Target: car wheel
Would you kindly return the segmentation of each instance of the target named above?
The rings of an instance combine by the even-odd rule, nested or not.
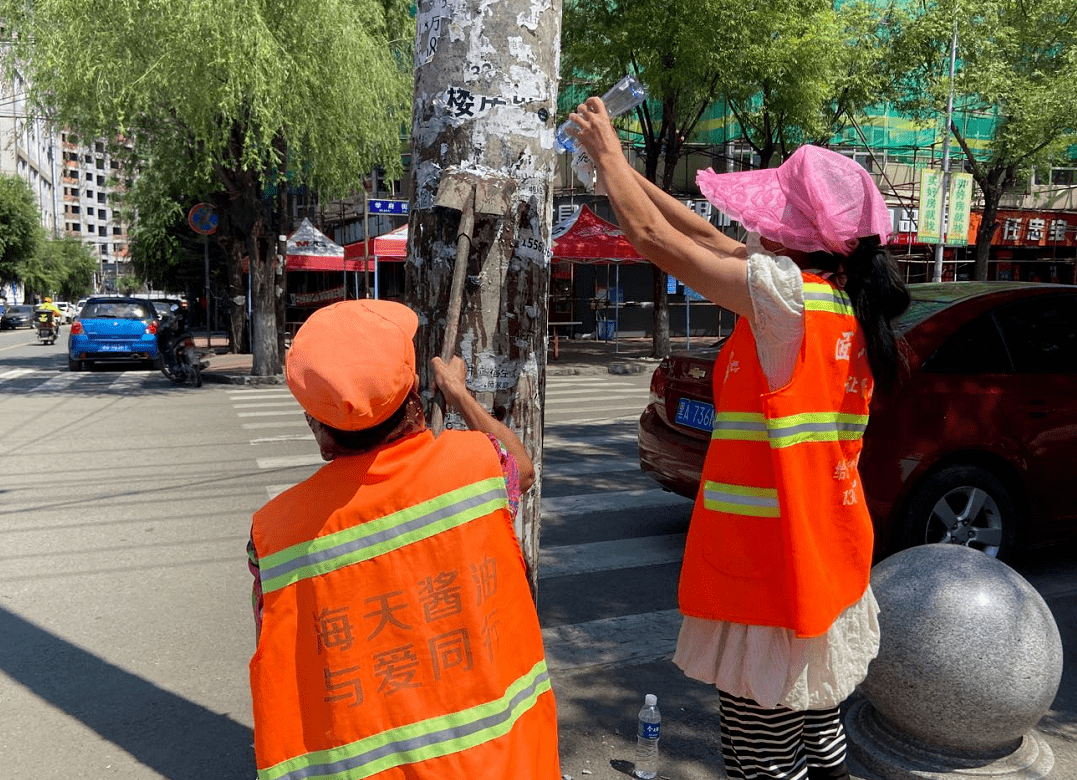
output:
[[[915,489],[911,496],[902,529],[901,548],[924,544],[941,543],[961,544],[1001,559],[1011,559],[1016,547],[1016,513],[1013,500],[1003,482],[986,470],[976,466],[956,465],[945,468],[926,477]]]
[[[74,372],[80,371],[83,369],[83,365],[81,361],[75,360],[69,357],[68,362],[68,370]]]

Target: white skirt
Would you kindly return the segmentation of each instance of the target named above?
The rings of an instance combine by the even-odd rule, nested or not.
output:
[[[841,613],[825,634],[809,638],[798,638],[790,628],[748,625],[684,616],[673,661],[688,676],[714,686],[732,695],[753,700],[766,709],[782,707],[798,711],[835,707],[845,700],[865,677],[871,660],[876,657],[879,647],[878,605],[869,586],[861,599]]]

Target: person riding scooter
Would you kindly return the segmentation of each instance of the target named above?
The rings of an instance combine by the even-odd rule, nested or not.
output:
[[[157,332],[158,347],[162,371],[172,381],[180,382],[187,378],[192,378],[196,387],[201,385],[200,373],[202,366],[193,345],[186,301],[172,306],[170,316],[162,321]]]
[[[34,318],[40,341],[54,343],[60,332],[60,324],[63,320],[63,315],[61,311],[53,302],[52,297],[45,297],[44,302],[36,306],[34,312]]]

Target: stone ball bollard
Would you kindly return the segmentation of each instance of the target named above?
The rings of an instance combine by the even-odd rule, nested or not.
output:
[[[854,756],[887,778],[948,777],[970,766],[978,767],[977,774],[992,777],[1045,777],[1054,763],[1050,748],[1032,731],[1052,705],[1061,681],[1063,654],[1059,631],[1049,608],[1034,588],[1011,568],[981,552],[960,545],[940,544],[910,548],[875,565],[870,579],[880,607],[881,648],[859,690],[864,698],[851,708],[847,719]]]

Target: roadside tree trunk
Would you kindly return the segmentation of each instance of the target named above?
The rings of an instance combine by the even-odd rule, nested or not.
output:
[[[233,237],[229,237],[221,243],[227,257],[229,280],[229,297],[232,303],[229,313],[229,346],[232,353],[247,354],[251,351],[248,335],[245,274],[242,266],[243,244]]]
[[[442,353],[453,271],[456,263],[468,263],[457,342],[451,349],[468,363],[468,385],[479,400],[520,437],[534,461],[539,479],[522,499],[515,526],[528,567],[533,593],[537,593],[537,576],[547,324],[547,292],[551,256],[552,194],[555,166],[553,147],[561,4],[537,5],[516,0],[490,4],[472,0],[447,5],[430,0],[418,3],[411,172],[414,201],[410,213],[406,275],[407,303],[418,312],[417,358],[426,410],[432,410],[430,359]],[[440,184],[450,174],[510,185],[511,195],[498,214],[483,214],[480,201],[467,256],[456,257],[457,238],[462,220],[459,207],[435,206]]]

